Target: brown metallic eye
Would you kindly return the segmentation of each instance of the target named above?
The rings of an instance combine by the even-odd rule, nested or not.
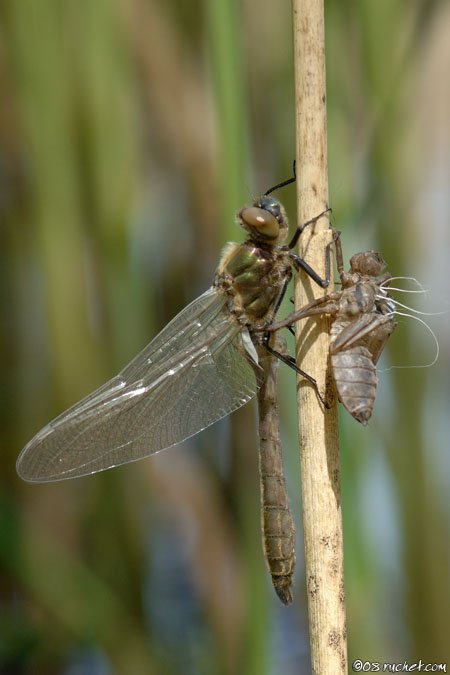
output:
[[[243,208],[239,215],[244,225],[255,230],[264,237],[270,239],[274,239],[278,237],[279,233],[279,224],[275,217],[268,211],[254,206]]]

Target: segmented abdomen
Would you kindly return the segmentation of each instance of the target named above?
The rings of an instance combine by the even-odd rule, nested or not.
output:
[[[282,602],[287,605],[292,602],[291,588],[295,561],[295,526],[289,506],[283,469],[278,410],[276,398],[278,360],[262,348],[257,348],[264,374],[264,380],[258,392],[259,422],[259,444],[261,499],[261,513],[263,548],[274,587]],[[277,338],[276,348],[280,348]]]
[[[366,425],[372,414],[376,396],[377,380],[376,369],[371,352],[364,345],[352,346],[333,353],[333,335],[339,327],[333,324],[331,331],[332,338],[331,345],[331,364],[339,398],[346,409],[356,420]]]

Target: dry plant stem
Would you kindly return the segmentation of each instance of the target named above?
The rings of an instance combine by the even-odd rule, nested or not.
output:
[[[304,534],[312,671],[313,675],[336,675],[347,673],[347,658],[343,566],[343,549],[337,409],[330,372],[329,345],[329,327],[327,319],[315,317],[298,323],[297,332],[298,366],[316,378],[320,393],[326,392],[326,400],[334,399],[333,407],[325,412],[311,385],[303,380],[298,387],[300,451]],[[296,106],[298,214],[300,224],[322,211],[328,206],[324,18],[323,0],[293,0]],[[327,218],[321,218],[312,230],[308,227],[300,242],[300,254],[323,278],[325,274],[325,247],[330,238]],[[296,310],[325,292],[303,275],[298,275],[296,290]]]

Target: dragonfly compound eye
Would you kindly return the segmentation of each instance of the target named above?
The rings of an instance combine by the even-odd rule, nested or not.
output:
[[[256,206],[242,208],[238,215],[238,219],[246,229],[252,233],[264,239],[275,239],[278,237],[280,229],[277,218],[270,212],[263,208],[260,208]]]

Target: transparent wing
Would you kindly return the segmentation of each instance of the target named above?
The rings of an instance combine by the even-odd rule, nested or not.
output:
[[[47,482],[86,475],[145,457],[178,443],[202,430],[246,403],[255,395],[258,386],[254,369],[244,344],[250,339],[246,330],[231,319],[226,307],[226,297],[214,289],[210,289],[179,313],[143,351],[115,377],[44,427],[21,452],[17,462],[17,471],[23,479],[33,482]]]

